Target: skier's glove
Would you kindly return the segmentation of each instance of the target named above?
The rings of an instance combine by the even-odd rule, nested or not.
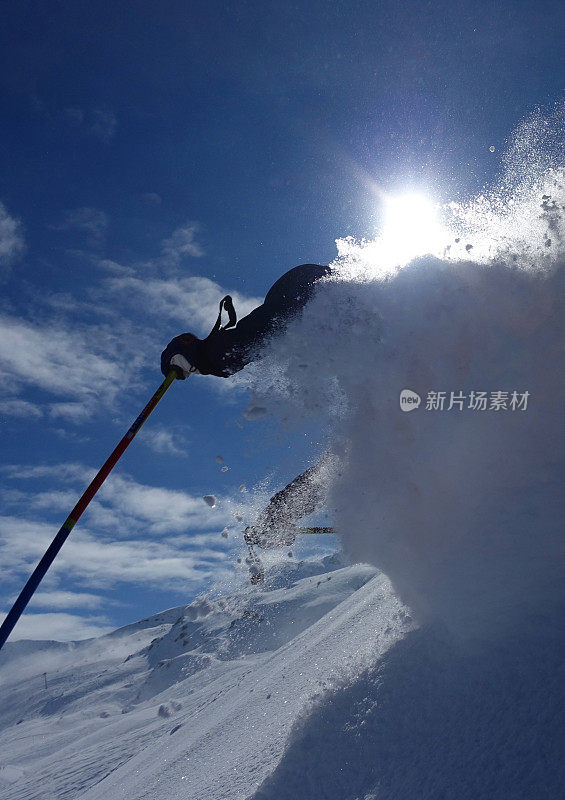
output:
[[[178,380],[183,380],[187,378],[189,374],[198,372],[198,355],[200,340],[191,333],[185,333],[174,338],[167,346],[161,355],[161,370],[163,375],[167,376],[171,369],[175,368]]]

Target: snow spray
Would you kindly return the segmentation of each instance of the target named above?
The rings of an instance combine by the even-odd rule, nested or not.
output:
[[[354,560],[373,563],[390,577],[399,595],[423,619],[438,619],[463,635],[480,636],[525,624],[537,624],[557,610],[565,576],[563,521],[565,517],[565,258],[565,164],[563,141],[565,110],[562,106],[547,118],[537,113],[518,129],[505,157],[502,178],[492,190],[464,205],[451,203],[442,209],[443,238],[436,251],[402,264],[386,263],[383,241],[339,240],[333,276],[323,282],[301,316],[291,323],[286,334],[273,340],[254,374],[254,390],[264,406],[282,418],[290,412],[324,420],[329,430],[328,445],[340,462],[328,484],[328,507],[347,554]],[[412,398],[410,414],[401,405],[401,393]]]

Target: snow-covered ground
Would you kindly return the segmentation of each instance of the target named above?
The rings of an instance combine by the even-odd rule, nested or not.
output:
[[[465,644],[440,627],[419,628],[394,594],[387,579],[366,565],[346,566],[339,555],[316,562],[290,563],[271,568],[265,586],[169,610],[98,639],[72,644],[15,642],[5,648],[0,669],[0,783],[2,800],[126,800],[185,800],[326,798],[330,800],[427,798],[452,800],[557,798],[565,780],[564,670],[558,618],[540,620],[540,632],[484,646]],[[547,637],[548,625],[554,625],[555,635]]]
[[[319,562],[289,563],[272,569],[265,587],[246,589],[230,597],[204,600],[159,614],[99,639],[70,645],[18,642],[6,646],[1,663],[0,747],[1,757],[0,778],[3,800],[44,798],[249,797],[282,757],[292,726],[313,697],[384,652],[411,627],[410,620],[385,579],[368,566],[344,566],[337,555]]]

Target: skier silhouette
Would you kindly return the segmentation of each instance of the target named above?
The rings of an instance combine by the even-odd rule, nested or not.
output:
[[[165,376],[174,367],[180,380],[192,373],[207,374],[225,378],[237,372],[254,359],[267,339],[281,329],[290,318],[299,312],[310,298],[316,282],[331,272],[330,267],[313,264],[303,264],[290,270],[277,280],[268,292],[262,305],[237,322],[231,297],[227,296],[221,302],[217,321],[208,337],[200,339],[191,333],[184,333],[174,338],[163,351],[161,358],[161,370]],[[225,327],[220,323],[224,308],[228,312],[229,320]]]
[[[191,333],[185,333],[173,338],[161,355],[161,370],[165,376],[174,367],[180,380],[185,379],[190,374],[212,375],[225,378],[237,372],[256,358],[261,348],[271,336],[280,331],[292,317],[300,311],[312,296],[313,288],[320,279],[331,274],[330,266],[303,264],[290,270],[277,280],[268,292],[262,305],[237,322],[231,296],[223,297],[217,321],[208,337],[200,339]],[[325,499],[324,482],[319,478],[327,459],[324,455],[320,462],[295,478],[288,486],[275,494],[254,525],[245,530],[245,540],[249,546],[273,547],[291,544],[296,534],[296,520],[322,506]],[[222,327],[222,313],[225,309],[229,315],[228,323]]]

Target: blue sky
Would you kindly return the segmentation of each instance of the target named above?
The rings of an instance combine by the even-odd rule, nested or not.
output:
[[[528,112],[563,98],[565,12],[560,2],[338,2],[334,3],[210,2],[3,2],[0,19],[2,117],[0,206],[0,342],[2,482],[0,536],[3,571],[0,600],[6,609],[82,490],[160,381],[158,356],[171,337],[187,329],[204,335],[212,326],[221,294],[232,291],[241,314],[255,306],[280,273],[301,262],[328,263],[335,255],[337,236],[373,237],[379,225],[382,194],[418,188],[440,202],[474,194],[496,177],[507,138]],[[281,432],[270,420],[251,423],[242,416],[248,395],[229,381],[196,379],[174,386],[76,530],[20,627],[20,636],[81,638],[185,601],[232,573],[239,506],[268,474],[274,490],[306,466],[316,454],[316,431]],[[219,495],[218,508],[210,511],[200,499],[208,491]],[[226,541],[218,533],[227,523],[233,533]]]

